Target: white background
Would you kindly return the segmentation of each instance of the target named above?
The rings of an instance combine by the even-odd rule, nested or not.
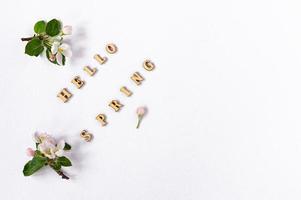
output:
[[[249,199],[292,200],[301,198],[301,125],[301,97],[300,93],[301,79],[301,4],[299,0],[271,0],[155,1],[132,0],[128,1],[56,1],[10,0],[1,2],[0,19],[1,72],[0,77],[0,156],[0,198],[7,200],[33,199],[112,200],[243,200]],[[41,19],[49,20],[56,17],[74,28],[74,33],[69,39],[75,56],[63,68],[48,63],[44,58],[30,57],[24,54],[25,43],[20,41],[21,37],[32,36],[34,23]],[[72,144],[74,150],[68,156],[73,160],[73,167],[64,170],[72,178],[68,181],[60,179],[51,169],[45,168],[31,177],[22,177],[23,166],[30,158],[25,155],[25,148],[34,146],[31,136],[36,130],[45,131]],[[108,42],[115,42],[120,50],[116,55],[108,55],[108,63],[100,67],[92,57],[96,52],[106,56],[104,48]],[[135,109],[142,105],[148,106],[149,112],[142,122],[140,130],[135,129],[136,120]],[[75,96],[65,105],[57,99],[56,94],[66,86]],[[107,105],[111,99],[118,99],[126,106],[118,113],[113,112]],[[130,75],[137,70],[147,79],[138,88],[130,79]],[[81,129],[87,129],[94,134],[94,140],[87,144],[78,136]],[[87,83],[80,91],[69,82],[75,75],[80,75]],[[145,71],[141,65],[145,58],[153,59],[157,68],[152,72]],[[107,114],[109,123],[107,127],[102,128],[94,118],[100,112]],[[94,77],[87,76],[82,70],[83,65],[98,67],[99,71]],[[132,90],[135,94],[128,99],[119,92],[119,88],[124,85]]]

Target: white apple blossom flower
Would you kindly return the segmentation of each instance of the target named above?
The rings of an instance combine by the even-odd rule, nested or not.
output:
[[[42,154],[50,159],[55,159],[58,155],[59,157],[63,155],[63,150],[65,145],[65,141],[64,140],[60,140],[57,145],[51,143],[47,141],[45,141],[42,143],[38,145],[38,150],[41,151]]]
[[[54,42],[53,43],[53,44],[51,48],[51,53],[55,55],[56,55],[56,59],[59,64],[62,65],[63,61],[63,54],[66,57],[70,57],[72,56],[72,52],[70,46],[68,44],[64,43],[60,44],[62,43],[56,41]]]
[[[72,33],[72,26],[67,25],[63,27],[62,31],[64,35],[71,35]]]

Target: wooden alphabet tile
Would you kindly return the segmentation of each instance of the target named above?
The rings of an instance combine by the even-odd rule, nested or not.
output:
[[[94,54],[94,59],[100,63],[98,64],[102,64],[101,65],[105,63],[107,60],[107,58],[105,57],[103,57],[98,54],[96,54],[95,56]]]
[[[155,67],[154,63],[150,60],[145,60],[143,63],[144,70],[145,69],[148,71],[152,71]]]
[[[104,114],[100,114],[96,116],[96,120],[100,122],[102,126],[106,126],[107,125],[106,116]]]
[[[90,142],[92,140],[93,136],[93,135],[86,130],[83,130],[83,132],[82,130],[80,134],[81,138],[83,138],[86,142]]]
[[[117,46],[115,44],[111,43],[109,44],[107,44],[105,50],[106,48],[106,51],[110,54],[115,54],[117,51]]]
[[[120,88],[120,92],[124,93],[127,97],[128,97],[132,95],[132,92],[126,87],[124,86]]]
[[[58,94],[57,97],[60,98],[65,104],[72,96],[72,95],[68,90],[67,88],[63,88]]]
[[[140,85],[144,79],[140,74],[139,72],[135,72],[131,77],[131,79],[137,84],[135,85]]]
[[[93,75],[97,72],[97,68],[93,68],[93,69],[88,66],[86,66],[82,69],[90,76],[95,76]]]
[[[81,80],[82,79],[78,76],[75,76],[72,80],[71,82],[79,89],[85,84],[85,81]]]
[[[118,112],[121,108],[122,107],[124,106],[117,100],[112,100],[109,104],[110,107],[114,109],[115,112]]]

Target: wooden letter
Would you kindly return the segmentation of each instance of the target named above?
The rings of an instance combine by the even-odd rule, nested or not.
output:
[[[111,107],[116,111],[114,112],[118,112],[123,105],[117,100],[112,100],[109,105]]]
[[[100,122],[102,126],[105,126],[107,124],[106,120],[106,116],[103,114],[99,114],[98,116],[97,114],[96,120]]]
[[[83,69],[88,75],[93,76],[97,71],[97,69],[95,68],[91,69],[89,66],[85,66]]]
[[[154,63],[151,62],[151,60],[145,60],[143,63],[144,70],[145,69],[148,71],[152,71],[155,67]]]
[[[120,91],[123,93],[128,97],[132,95],[132,92],[129,90],[124,86],[120,88]]]
[[[94,59],[98,61],[101,65],[105,63],[107,60],[107,58],[106,57],[102,57],[98,54],[97,53],[94,57]]]
[[[106,47],[106,51],[111,54],[113,54],[117,52],[117,46],[115,44],[111,43],[109,44],[107,44]]]
[[[86,142],[90,142],[92,140],[93,136],[93,135],[86,130],[83,130],[80,134],[80,135]]]
[[[71,82],[79,89],[80,88],[84,85],[85,82],[82,80],[81,79],[79,76],[77,76],[73,78]]]
[[[67,89],[68,88],[63,88],[57,96],[58,97],[65,103],[70,99],[72,95]]]
[[[138,73],[140,72],[135,72],[131,77],[132,80],[138,85],[142,84],[140,83],[145,79]]]

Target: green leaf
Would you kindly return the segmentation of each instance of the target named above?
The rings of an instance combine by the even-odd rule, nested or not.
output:
[[[67,143],[65,143],[64,150],[71,150],[71,145],[70,145]]]
[[[28,161],[25,165],[23,171],[24,176],[29,176],[33,174],[44,166],[47,160],[47,158],[38,156],[35,156],[32,160]]]
[[[64,167],[72,166],[72,163],[71,162],[67,157],[63,156],[62,157],[58,157],[56,161],[60,164],[62,165],[60,166],[66,166]]]
[[[36,57],[42,53],[44,49],[44,47],[41,40],[37,38],[34,38],[28,42],[25,48],[25,53],[31,56],[36,56]]]
[[[43,153],[42,155],[41,151],[37,150],[35,150],[35,157],[39,156],[42,157],[43,157]]]
[[[34,26],[34,31],[39,34],[44,33],[46,29],[46,22],[42,20],[40,21],[38,21]]]
[[[53,169],[57,171],[61,169],[61,164],[60,163],[56,161],[57,162],[52,162],[50,165]]]
[[[46,28],[46,32],[48,35],[53,37],[54,36],[58,35],[60,33],[61,29],[61,22],[55,19],[53,19],[47,23]]]

